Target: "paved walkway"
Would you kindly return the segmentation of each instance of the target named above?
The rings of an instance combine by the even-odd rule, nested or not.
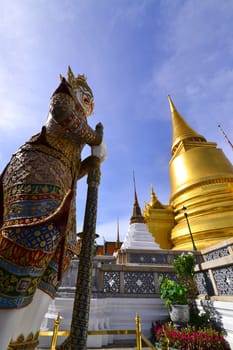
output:
[[[136,345],[134,346],[125,345],[125,347],[124,347],[123,343],[122,345],[114,347],[114,345],[112,346],[108,346],[100,348],[87,348],[87,350],[127,350],[125,349],[130,350],[137,350]],[[48,350],[51,348],[39,348],[41,347],[37,348],[37,350]],[[143,347],[143,350],[147,350],[147,349],[149,350],[149,348],[147,348]]]
[[[88,347],[87,350],[125,350],[123,349],[132,350],[137,350],[136,343],[136,339],[132,339],[128,340],[125,340],[115,341],[114,344],[102,345],[104,346],[96,348],[90,347]],[[40,342],[36,350],[50,350],[50,342],[49,341],[48,346],[46,342],[42,345]],[[143,350],[150,349],[147,347],[143,347]]]
[[[128,343],[127,344],[127,340],[126,342],[120,342],[120,344],[107,345],[100,348],[87,348],[87,350],[137,350],[136,344],[136,340],[135,342],[135,346],[132,342]],[[49,348],[42,348],[38,347],[37,350],[49,350]],[[143,345],[143,350],[150,350],[150,348],[148,347],[144,347]]]
[[[87,348],[87,350],[137,350],[136,343],[136,339],[135,342],[129,341],[131,342],[124,342],[122,341],[118,343],[120,344],[116,343],[107,345],[100,348]],[[37,350],[48,350],[51,348],[38,347]],[[149,348],[147,347],[143,347],[143,350],[149,350]]]
[[[106,350],[108,349],[111,350],[109,349],[114,350],[137,350],[136,346],[134,347],[128,347],[128,345],[125,347],[121,347],[113,348],[107,347],[109,348],[103,347],[105,348],[88,348],[88,350],[101,350],[105,349]],[[37,348],[37,350],[48,350],[48,348]],[[149,348],[144,348],[143,346],[143,350],[149,350]]]

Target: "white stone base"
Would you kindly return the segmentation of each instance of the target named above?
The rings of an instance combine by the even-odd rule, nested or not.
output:
[[[135,329],[135,320],[136,314],[139,314],[141,321],[141,328],[144,335],[150,338],[150,330],[152,322],[156,320],[165,320],[168,316],[167,308],[164,305],[163,301],[158,298],[104,298],[102,299],[92,299],[91,304],[89,326],[89,330],[105,330],[110,329],[114,330],[125,329]],[[56,298],[50,309],[54,310],[52,314],[48,312],[45,322],[48,329],[52,330],[56,316],[59,312],[62,318],[60,326],[60,330],[69,330],[72,316],[73,306],[73,299],[69,298]],[[223,301],[208,301],[210,310],[212,309],[212,314],[219,318],[227,334],[226,338],[233,350],[233,302]],[[105,345],[109,345],[118,340],[136,339],[134,335],[99,335],[97,336],[89,336],[87,344],[88,348],[100,348]],[[51,337],[40,337],[39,340],[40,341],[39,348],[49,348],[51,343]],[[204,310],[202,305],[203,301],[197,299],[197,303],[200,311]],[[61,344],[65,337],[58,337],[58,344]]]
[[[167,309],[159,298],[104,298],[102,299],[92,299],[91,303],[89,325],[89,330],[113,330],[126,329],[135,330],[136,326],[135,319],[137,313],[140,317],[141,321],[141,328],[144,335],[150,338],[150,331],[153,320],[165,320],[168,316]],[[59,330],[69,330],[72,316],[73,306],[73,299],[65,298],[55,298],[55,306],[56,312],[60,314],[62,318]],[[88,336],[87,348],[101,348],[102,346],[111,344],[116,340],[122,340],[135,339],[135,345],[136,341],[135,335],[98,335],[94,336]],[[39,337],[39,348],[49,348],[51,341],[51,337]],[[53,328],[54,317],[52,320],[48,319],[46,323],[51,331]],[[61,344],[65,337],[59,337],[57,344]]]

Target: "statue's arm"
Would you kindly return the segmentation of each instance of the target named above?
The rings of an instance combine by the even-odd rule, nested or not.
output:
[[[103,141],[100,145],[94,146],[92,148],[92,155],[84,159],[81,163],[77,180],[81,179],[83,176],[87,175],[90,170],[90,169],[94,167],[96,163],[96,158],[98,158],[101,163],[106,159],[107,153],[106,146],[104,142]]]
[[[91,146],[94,145],[98,145],[102,142],[103,134],[103,128],[101,123],[97,124],[95,131],[88,125],[86,117],[83,113],[82,110],[78,110],[75,103],[74,99],[70,95],[63,93],[57,93],[52,97],[50,107],[50,112],[52,116],[56,121],[58,123],[63,127],[69,132],[77,136],[77,138],[81,138],[83,141]]]

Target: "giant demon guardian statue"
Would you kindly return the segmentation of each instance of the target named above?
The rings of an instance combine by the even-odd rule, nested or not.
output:
[[[76,183],[79,178],[86,174],[91,166],[91,157],[86,161],[81,162],[81,151],[86,143],[92,147],[92,154],[104,160],[105,156],[105,148],[102,141],[103,135],[103,126],[99,123],[94,130],[87,124],[87,116],[91,115],[94,107],[92,91],[88,85],[85,76],[81,75],[75,77],[69,66],[67,80],[62,76],[60,84],[52,96],[48,119],[40,133],[34,136],[21,147],[13,156],[1,175],[0,188],[1,193],[0,212],[1,227],[0,232],[0,350],[6,350],[10,342],[10,349],[28,349],[31,341],[31,349],[36,346],[39,327],[50,302],[55,295],[62,274],[68,266],[72,254],[76,252],[75,230],[75,211]]]

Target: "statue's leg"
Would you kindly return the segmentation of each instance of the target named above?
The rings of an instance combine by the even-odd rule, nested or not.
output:
[[[29,306],[25,308],[21,320],[15,329],[11,338],[10,349],[29,349],[30,344],[30,350],[35,349],[38,344],[38,337],[41,323],[50,303],[52,299],[49,295],[38,289],[37,289],[32,302]]]
[[[0,349],[2,350],[6,350],[11,339],[13,335],[14,331],[18,324],[21,320],[24,313],[24,309],[2,309],[0,313]]]
[[[57,261],[60,255],[60,246],[59,246],[40,280],[32,302],[25,310],[22,320],[16,329],[13,335],[12,340],[10,344],[10,349],[20,350],[27,349],[30,342],[30,350],[35,349],[38,343],[38,336],[43,318],[48,309],[48,307],[53,298],[55,297],[57,289],[60,283],[57,281],[58,269],[58,265]]]
[[[38,269],[28,266],[15,265],[14,261],[10,261],[11,256],[11,252],[14,258],[19,254],[23,260],[27,256],[21,253],[26,253],[22,247],[17,247],[9,241],[2,239],[0,259],[0,350],[6,350],[9,343],[13,336],[15,330],[21,322],[26,309],[31,302],[39,279],[39,274],[43,272],[43,270]],[[9,260],[6,259],[8,256]]]
[[[51,247],[50,251],[46,250],[38,249],[33,250],[18,244],[3,236],[0,236],[0,327],[0,350],[6,350],[10,340],[16,341],[21,334],[25,340],[31,337],[33,333],[39,330],[41,320],[48,306],[47,298],[41,301],[40,293],[34,298],[37,287],[45,270],[53,256],[57,246],[49,243]],[[49,230],[52,225],[44,226],[36,226],[30,229],[22,228],[32,235],[35,233],[35,239],[37,236],[37,232],[41,234],[39,238],[46,236],[48,231],[53,236],[60,233],[55,229]],[[12,235],[21,232],[19,228],[4,232]],[[14,349],[25,349],[18,346]],[[42,242],[42,248],[46,245]]]

